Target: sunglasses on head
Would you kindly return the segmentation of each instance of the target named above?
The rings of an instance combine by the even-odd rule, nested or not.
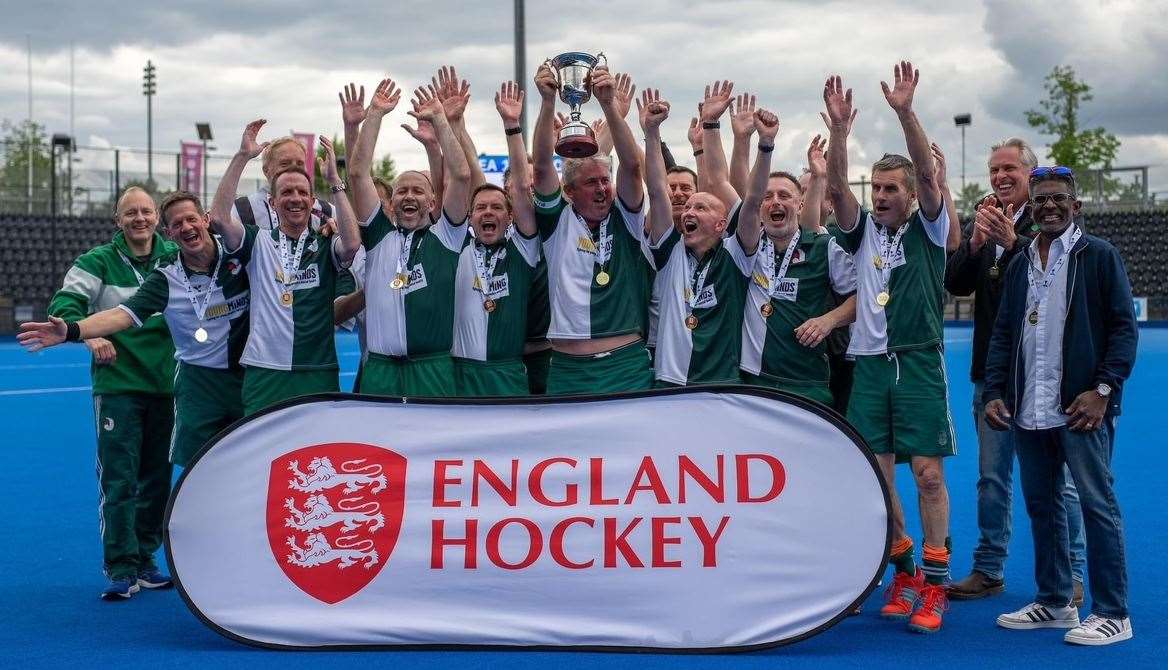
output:
[[[1043,178],[1049,176],[1065,177],[1074,178],[1074,173],[1070,168],[1061,166],[1054,166],[1050,167],[1037,167],[1031,170],[1030,175],[1031,178]]]

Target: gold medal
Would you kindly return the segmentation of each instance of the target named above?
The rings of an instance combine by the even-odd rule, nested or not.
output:
[[[760,308],[761,315],[765,318],[769,318],[774,312],[774,308],[772,303],[769,301],[763,304]]]
[[[1028,314],[1028,320],[1031,325],[1037,325],[1039,321],[1039,316],[1038,311],[1039,310],[1035,309]]]
[[[405,277],[401,274],[397,274],[391,282],[390,287],[395,290],[401,290],[405,285]]]
[[[497,306],[496,301],[488,298],[483,302],[483,306],[484,310],[488,313],[494,312]]]
[[[293,293],[290,291],[285,291],[280,295],[281,304],[286,307],[292,306],[293,302]]]
[[[876,255],[873,260],[874,266],[878,269],[883,269],[884,265],[884,261],[882,257]]]
[[[600,286],[606,286],[609,284],[611,277],[606,271],[602,270],[596,275],[596,283]]]
[[[693,330],[697,328],[699,324],[699,319],[693,314],[691,314],[686,317],[685,321],[685,325],[688,329]]]
[[[876,295],[875,302],[881,307],[886,306],[889,302],[891,298],[889,292],[885,291],[882,291]]]
[[[197,343],[206,343],[209,338],[208,332],[203,328],[199,326],[194,332],[193,336]]]

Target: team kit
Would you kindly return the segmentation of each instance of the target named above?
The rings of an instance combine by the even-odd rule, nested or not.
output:
[[[880,615],[924,634],[941,630],[950,579],[949,506],[942,459],[957,454],[943,350],[946,259],[963,237],[939,147],[931,143],[912,105],[920,73],[904,61],[881,88],[903,132],[909,155],[886,154],[871,167],[872,207],[861,204],[848,186],[848,141],[856,111],[839,76],[828,77],[823,89],[825,134],[810,140],[805,169],[788,172],[771,165],[780,119],[726,80],[709,84],[688,132],[696,169],[676,164],[661,137],[672,108],[657,89],[636,91],[629,77],[591,63],[587,89],[604,114],[592,126],[556,114],[567,71],[546,63],[534,77],[539,109],[529,147],[521,126],[525,92],[510,81],[493,94],[510,165],[501,188],[485,181],[465,116],[471,90],[451,66],[441,68],[431,84],[413,90],[407,130],[424,147],[429,165],[386,180],[374,175],[374,154],[383,119],[398,107],[403,91],[386,78],[369,95],[351,83],[340,95],[345,134],[345,171],[325,136],[319,170],[329,194],[318,200],[303,146],[291,137],[262,141],[263,118],[249,124],[210,204],[180,190],[157,203],[141,188],[128,188],[117,201],[114,239],[78,257],[49,306],[49,322],[23,324],[20,339],[30,350],[81,340],[92,350],[106,600],[123,601],[143,588],[166,588],[172,581],[155,563],[173,466],[187,467],[206,442],[231,423],[298,396],[341,391],[334,338],[338,326],[358,331],[362,357],[353,392],[396,397],[500,397],[615,393],[707,384],[751,384],[792,394],[844,414],[874,454],[891,495],[893,574]],[[912,465],[924,533],[919,551],[908,534],[893,476],[901,463]],[[259,157],[268,188],[237,198],[240,176]],[[728,121],[735,141],[728,159],[722,144],[722,121]]]

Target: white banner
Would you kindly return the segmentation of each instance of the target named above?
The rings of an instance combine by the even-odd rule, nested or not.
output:
[[[518,399],[457,403],[335,395],[292,402],[251,417],[216,439],[185,472],[172,496],[165,543],[184,600],[207,625],[234,639],[258,645],[300,648],[403,645],[563,647],[687,650],[754,649],[792,642],[820,632],[841,619],[870,592],[882,572],[890,536],[886,491],[872,458],[848,424],[817,405],[762,389],[733,388],[656,391],[604,399]]]

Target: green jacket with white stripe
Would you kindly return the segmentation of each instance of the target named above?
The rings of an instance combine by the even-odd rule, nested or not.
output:
[[[69,322],[78,321],[91,314],[117,306],[136,293],[139,287],[139,276],[144,277],[156,267],[174,262],[178,255],[178,246],[155,233],[151,256],[145,261],[136,260],[129,248],[122,232],[118,231],[110,242],[96,247],[77,258],[65,276],[62,286],[51,300],[47,313]],[[132,328],[106,338],[113,343],[117,353],[116,361],[109,365],[93,365],[91,369],[94,395],[122,393],[172,394],[175,368],[174,347],[166,322],[161,314],[155,314],[146,320],[140,328]]]

